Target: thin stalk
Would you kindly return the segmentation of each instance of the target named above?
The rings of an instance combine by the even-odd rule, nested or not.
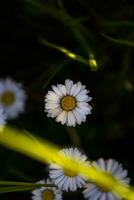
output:
[[[87,65],[89,65],[89,60],[73,52],[69,50],[64,47],[54,44],[50,42],[45,39],[40,39],[40,42],[44,45],[57,50],[63,53],[68,57],[71,59],[76,60],[83,63]]]
[[[31,187],[42,187],[43,186],[52,187],[55,185],[51,184],[46,184],[36,183],[22,182],[8,181],[0,181],[0,185],[16,186],[20,186],[18,187],[23,186],[28,187],[26,186]]]
[[[72,144],[73,145],[77,147],[81,147],[82,145],[81,144],[81,140],[80,139],[77,131],[76,128],[68,127],[67,126],[66,130],[68,134]]]
[[[69,63],[70,62],[66,60],[64,61],[63,61],[57,64],[58,63],[54,64],[55,68],[56,69],[52,71],[54,72],[52,73],[44,84],[42,88],[43,89],[45,89],[47,86],[56,75],[61,69],[61,68]]]
[[[106,35],[102,33],[101,35],[105,38],[111,41],[112,42],[122,45],[133,47],[134,47],[134,41],[130,41],[122,39],[116,39]]]
[[[35,187],[30,186],[32,187],[28,187],[14,186],[7,186],[9,187],[4,187],[0,188],[0,193],[4,193],[15,192],[27,191],[32,190],[37,188],[37,185],[36,187],[34,186]]]

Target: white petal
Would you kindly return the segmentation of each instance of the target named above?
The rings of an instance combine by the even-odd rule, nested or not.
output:
[[[45,106],[46,109],[54,109],[59,107],[59,104],[57,103],[46,103]]]
[[[69,185],[69,179],[67,177],[67,179],[64,183],[62,188],[64,189],[62,190],[68,191]]]
[[[88,103],[84,102],[78,102],[77,104],[78,108],[79,108],[84,112],[87,114],[90,114],[91,112],[92,107],[91,106],[90,107]]]
[[[73,81],[72,81],[68,79],[66,81],[65,79],[65,84],[67,93],[69,96],[71,88],[73,84]]]
[[[116,161],[114,161],[111,171],[111,173],[115,174],[114,173],[118,168],[119,170],[119,163]]]
[[[61,93],[65,96],[66,96],[66,92],[67,94],[66,89],[65,85],[59,84],[57,86]]]
[[[2,81],[1,83],[0,81],[0,95],[4,92],[5,88]]]
[[[101,158],[97,161],[101,169],[101,170],[105,171],[106,170],[105,161]]]
[[[62,187],[62,185],[65,180],[65,176],[63,176],[65,175],[61,176],[57,178],[53,179],[54,184],[60,186],[58,187]]]
[[[90,198],[90,200],[98,200],[100,197],[102,193],[98,191],[95,195],[95,192]]]
[[[100,196],[100,200],[106,200],[106,193],[103,193],[101,197]]]
[[[116,177],[117,174],[120,174],[124,171],[123,168],[118,165],[118,168],[117,166],[116,170],[113,171],[113,173]]]
[[[71,96],[75,96],[74,95],[77,90],[77,84],[75,84],[71,87],[70,94]]]
[[[61,97],[64,95],[62,93],[59,89],[59,88],[53,85],[52,88],[57,95]]]
[[[53,119],[54,118],[59,115],[62,111],[63,110],[59,107],[56,108],[48,110],[47,111],[50,115]]]
[[[69,190],[72,191],[73,191],[73,183],[72,178],[68,177],[69,181]]]
[[[79,115],[79,117],[80,117],[82,122],[85,122],[86,120],[86,115],[89,113],[87,111],[83,110],[80,108],[76,107],[75,110]],[[75,115],[75,117],[76,117],[76,116]],[[77,118],[76,119],[77,121]]]
[[[65,124],[67,116],[67,111],[62,111],[56,118],[57,123],[58,122],[61,122],[61,124]]]
[[[115,173],[116,177],[118,177],[123,178],[127,176],[127,170],[123,170],[119,173],[120,172]]]
[[[58,170],[62,168],[58,165],[56,164],[51,164],[50,167],[50,169],[57,169],[55,170],[59,169]]]
[[[69,111],[67,114],[67,125],[69,126],[73,126],[74,128],[76,124],[76,120],[74,115],[72,111]]]
[[[77,183],[75,178],[72,178],[72,191],[76,191],[77,189]]]
[[[111,171],[113,164],[113,159],[110,159],[106,161],[107,163],[107,172],[111,172]]]
[[[49,91],[45,97],[45,101],[49,100],[57,102],[59,99],[60,98],[59,95],[58,95],[55,93],[51,91]]]
[[[110,192],[108,192],[107,195],[107,199],[110,200],[116,200],[116,197]]]
[[[46,98],[45,101],[47,103],[60,103],[60,98],[55,99],[51,99],[51,100]]]
[[[87,95],[79,95],[76,97],[77,101],[82,101],[87,102],[92,100],[92,98]]]
[[[77,87],[73,94],[73,96],[77,96],[78,94],[82,89],[83,88],[81,82],[79,82],[75,85],[77,85]]]
[[[76,179],[77,184],[79,188],[80,188],[86,184],[84,183],[86,183],[84,179],[83,179],[79,176],[77,176]]]
[[[86,95],[90,92],[89,91],[85,89],[81,89],[81,90],[76,96],[76,97]]]
[[[63,172],[59,170],[57,172],[51,173],[50,174],[50,175],[52,179],[61,177],[62,175],[63,177]]]
[[[65,182],[66,182],[67,178],[68,177],[65,177],[61,180],[60,181],[57,185],[58,185],[58,187],[62,189]]]
[[[100,167],[97,161],[93,161],[92,164],[97,170],[100,170]]]

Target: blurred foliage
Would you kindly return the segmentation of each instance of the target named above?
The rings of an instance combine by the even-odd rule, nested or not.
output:
[[[132,110],[134,99],[133,89],[134,90],[133,50],[134,38],[133,3],[127,0],[109,1],[67,0],[28,0],[12,1],[6,0],[1,2],[0,12],[1,36],[0,40],[1,44],[0,65],[1,67],[0,78],[13,77],[15,80],[23,83],[28,96],[26,112],[20,116],[16,120],[8,121],[9,125],[31,132],[63,147],[78,146],[87,154],[90,159],[96,159],[100,157],[109,158],[113,158],[123,163],[124,167],[128,169],[133,185],[134,175],[134,166],[132,153],[134,142],[134,115]],[[74,82],[81,81],[90,90],[90,94],[93,98],[91,103],[93,107],[92,115],[88,116],[87,122],[75,128],[68,128],[57,123],[52,119],[47,117],[44,111],[44,96],[51,87],[52,84],[63,83],[66,78],[71,78]],[[35,182],[47,176],[47,166],[21,155],[0,147],[1,170],[0,175],[0,180],[7,180]],[[43,45],[40,41],[41,38],[66,49],[87,59],[95,59],[98,67],[97,70],[93,70],[91,66],[75,60],[71,59],[62,53],[53,48]],[[5,200],[10,198],[17,199],[30,199],[31,194],[27,192],[22,193],[0,194],[0,199]],[[64,199],[83,199],[82,195],[77,192],[73,194],[65,194]]]

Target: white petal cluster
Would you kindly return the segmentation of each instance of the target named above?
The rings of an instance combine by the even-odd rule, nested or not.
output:
[[[49,187],[42,186],[41,188],[36,189],[32,191],[32,199],[35,200],[45,200],[43,197],[43,192],[48,191],[52,193],[53,194],[53,198],[51,199],[51,196],[45,199],[53,200],[62,200],[62,191],[58,189],[55,187],[51,187],[47,186]],[[50,179],[45,180],[47,181],[43,180],[42,180],[36,183],[43,184],[52,184],[52,181],[51,183]]]
[[[54,164],[53,164],[51,165],[50,166],[50,172],[49,170],[51,181],[52,179],[53,183],[61,189],[67,191],[76,191],[78,187],[79,188],[82,188],[86,183],[86,178],[84,176],[77,174],[72,173],[67,171],[58,165]],[[64,154],[64,156],[71,158],[77,161],[80,161],[81,163],[89,165],[89,161],[88,163],[86,155],[82,154],[77,148],[65,148],[60,151],[60,153]]]
[[[86,88],[85,90],[85,86],[80,83],[82,82],[77,82],[75,85],[72,80],[67,79],[66,81],[65,79],[65,85],[61,84],[59,84],[56,86],[52,86],[52,90],[50,92],[49,90],[47,94],[45,97],[45,112],[49,113],[48,114],[47,116],[49,117],[56,118],[57,123],[58,122],[61,122],[62,125],[65,124],[68,126],[72,126],[75,127],[77,123],[78,124],[82,124],[81,123],[86,121],[86,116],[91,113],[92,108],[88,103],[92,98],[88,96],[89,91]]]
[[[120,164],[116,161],[112,159],[105,160],[101,158],[96,161],[95,161],[91,164],[98,170],[100,170],[104,172],[108,173],[114,177],[116,179],[122,183],[126,184],[126,187],[130,180],[127,176],[127,170],[124,170],[121,164]],[[85,188],[87,188],[83,191],[83,195],[86,199],[91,200],[119,200],[121,199],[115,192],[107,190],[107,188],[105,191],[105,188],[101,188],[101,186],[99,186],[94,183],[90,183],[88,184],[87,184]]]
[[[14,82],[12,79],[8,78],[4,80],[0,80],[0,105],[3,109],[5,115],[7,119],[17,118],[15,117],[17,117],[19,113],[24,112],[25,106],[26,94],[21,84],[19,83]]]

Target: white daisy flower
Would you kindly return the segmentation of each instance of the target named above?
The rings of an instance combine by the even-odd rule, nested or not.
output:
[[[48,114],[47,116],[49,117],[56,118],[57,123],[58,122],[61,122],[61,124],[66,124],[67,126],[71,126],[75,127],[76,124],[81,124],[81,122],[85,122],[86,120],[86,115],[91,114],[92,107],[86,102],[92,101],[91,100],[92,98],[88,96],[89,91],[84,88],[86,87],[80,83],[82,82],[77,82],[75,85],[72,80],[67,79],[66,81],[65,79],[65,85],[59,84],[56,86],[52,86],[52,91],[48,91],[47,95],[45,97],[45,112],[49,113]]]
[[[0,106],[3,108],[5,116],[8,118],[6,119],[11,119],[17,117],[18,114],[24,111],[26,96],[26,94],[22,87],[23,86],[19,83],[17,83],[12,80],[8,78],[4,80],[0,80]]]
[[[6,123],[6,118],[3,112],[3,110],[0,106],[0,133],[2,131]]]
[[[55,186],[53,187],[48,186],[48,187],[43,186],[40,188],[36,189],[32,191],[32,199],[35,200],[62,200],[62,191],[56,188]],[[46,180],[42,180],[36,183],[45,184],[52,184],[52,182],[48,179],[45,181]]]
[[[51,166],[50,164],[50,169],[49,173],[50,177],[54,184],[58,186],[61,189],[67,191],[74,191],[78,189],[76,188],[81,188],[86,184],[86,180],[88,180],[83,176],[74,171],[69,170],[62,167],[56,164],[52,164]],[[65,148],[61,150],[60,149],[60,153],[67,157],[67,158],[72,159],[75,161],[78,161],[84,164],[89,165],[89,161],[88,163],[86,155],[82,154],[77,148]]]
[[[130,180],[127,176],[127,170],[124,170],[121,164],[120,164],[116,161],[112,159],[106,160],[105,162],[105,160],[101,158],[96,161],[95,161],[91,164],[98,170],[102,170],[100,171],[105,172],[113,176],[114,178],[122,183],[124,183],[127,187]],[[94,183],[90,183],[85,186],[86,189],[83,191],[83,195],[86,199],[91,200],[120,200],[121,198],[115,192],[111,191],[107,188],[103,187],[105,186],[98,185]]]

